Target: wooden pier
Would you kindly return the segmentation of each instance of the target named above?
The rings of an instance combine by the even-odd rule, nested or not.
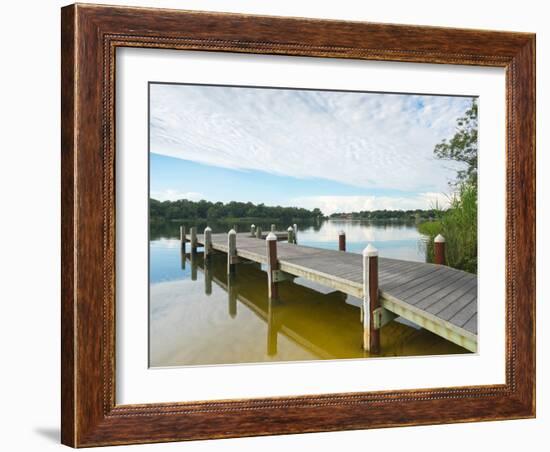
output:
[[[286,303],[274,303],[268,299],[265,283],[265,273],[260,264],[250,262],[244,263],[246,270],[239,273],[239,278],[229,277],[226,273],[223,255],[213,256],[207,259],[200,253],[186,253],[181,256],[191,262],[203,275],[205,294],[211,296],[213,284],[227,294],[227,303],[228,315],[234,319],[241,312],[252,313],[266,324],[266,352],[268,356],[275,356],[278,351],[279,335],[320,359],[349,359],[372,356],[369,352],[361,350],[358,316],[357,314],[358,300],[341,292],[298,278],[291,282],[287,282],[287,289],[281,288],[283,301],[291,283],[292,300]],[[396,321],[387,324],[381,337],[381,355],[386,356],[416,356],[420,350],[430,347],[430,353],[439,354],[448,352],[457,354],[459,347],[450,349],[441,343],[435,343],[420,331],[410,327],[405,323]],[[315,327],[311,327],[312,308],[314,309]],[[349,349],[349,343],[357,342],[357,348]],[[324,294],[323,300],[319,300],[318,296],[320,292]]]
[[[304,246],[296,244],[297,234],[295,227],[288,231],[264,233],[257,229],[242,233],[232,231],[228,234],[196,234],[195,230],[190,238],[192,250],[199,246],[204,247],[206,256],[211,253],[227,253],[228,274],[239,273],[235,268],[242,259],[259,263],[267,268],[270,297],[277,298],[277,282],[300,277],[334,289],[360,299],[363,303],[361,319],[364,325],[364,348],[376,354],[378,330],[397,316],[404,318],[440,336],[473,352],[477,352],[477,276],[439,264],[422,263],[379,257],[375,249],[368,246],[362,254]],[[439,245],[438,260],[444,259],[444,246]],[[181,242],[190,241],[183,230]],[[444,239],[438,236],[438,243],[444,243]],[[342,239],[338,238],[341,248]]]

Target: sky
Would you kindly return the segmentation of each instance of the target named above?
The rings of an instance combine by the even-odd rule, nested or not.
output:
[[[275,205],[319,208],[326,214],[364,210],[389,209],[428,209],[437,204],[444,206],[450,193],[449,182],[455,178],[458,163],[439,160],[433,157],[434,145],[454,134],[458,117],[462,116],[471,104],[471,98],[463,97],[302,90],[164,84],[150,84],[150,197],[161,200],[191,199],[227,202],[231,200]]]

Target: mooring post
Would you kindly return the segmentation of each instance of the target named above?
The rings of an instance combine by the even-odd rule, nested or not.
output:
[[[238,225],[236,224],[233,225],[233,231],[234,229],[236,233],[238,230]]]
[[[294,228],[293,230],[292,226],[289,226],[287,230],[288,238],[288,243],[292,244],[293,242],[294,244]]]
[[[274,300],[268,300],[268,313],[267,320],[268,318],[267,327],[267,352],[268,356],[275,356],[277,353],[277,341],[278,331],[277,327],[275,323],[275,316],[273,304],[274,304]]]
[[[342,229],[339,233],[339,251],[346,251],[346,236],[344,231]]]
[[[278,269],[277,248],[277,236],[271,232],[266,236],[267,258],[268,288],[269,299],[278,299],[278,286],[276,282],[275,283],[274,272]]]
[[[197,280],[197,274],[198,266],[197,257],[196,253],[192,252],[190,253],[191,273],[191,278],[192,282]]]
[[[262,237],[262,230],[260,226],[257,226],[256,229],[256,238],[261,239]]]
[[[374,310],[380,306],[378,291],[378,250],[369,243],[363,251],[363,332],[363,346],[364,350],[374,354],[380,353],[380,341],[379,330],[374,328]]]
[[[228,312],[231,318],[235,318],[237,315],[237,297],[238,293],[237,288],[235,281],[234,275],[228,275],[227,282],[228,304]]]
[[[186,230],[184,225],[180,225],[180,236],[181,248],[185,254],[186,235]]]
[[[203,262],[204,268],[205,294],[209,296],[212,294],[212,269],[211,267],[212,265],[209,259],[206,259],[206,255],[205,258]]]
[[[186,257],[185,248],[183,248],[180,250],[181,258],[181,266],[182,270],[185,270],[186,266]]]
[[[237,255],[237,251],[236,244],[237,234],[235,230],[231,229],[228,234],[228,242],[227,265],[227,274],[231,274],[235,272],[235,262]]]
[[[204,259],[206,263],[206,261],[210,254],[212,249],[212,232],[211,228],[207,226],[204,230]]]
[[[440,234],[439,234],[435,237],[434,242],[434,263],[440,265],[445,265],[445,238]]]
[[[271,224],[271,232],[275,232],[276,230],[276,226],[275,224]]]
[[[255,229],[256,227],[253,223],[251,226],[251,236],[254,237],[255,235]]]
[[[293,236],[294,240],[294,244],[297,244],[298,231],[297,224],[294,224],[293,226],[294,230],[294,234]]]
[[[197,244],[197,228],[195,227],[191,227],[190,230],[190,239],[191,253],[195,253],[196,252]]]

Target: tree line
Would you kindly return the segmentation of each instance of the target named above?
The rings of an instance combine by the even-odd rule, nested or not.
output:
[[[410,210],[385,210],[362,211],[345,213],[334,213],[330,215],[330,219],[342,219],[365,220],[376,221],[380,220],[389,221],[395,220],[404,221],[420,221],[436,219],[437,213],[436,209],[423,210],[421,209]]]
[[[151,198],[149,205],[150,222],[155,224],[172,221],[205,220],[252,219],[277,219],[300,220],[314,220],[325,217],[319,207],[312,210],[296,207],[267,206],[263,203],[259,204],[232,201],[227,203],[205,201],[207,200],[194,201],[183,199],[175,201],[161,201]]]

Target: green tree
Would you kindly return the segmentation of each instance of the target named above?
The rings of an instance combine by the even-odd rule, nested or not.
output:
[[[455,134],[449,141],[445,140],[435,146],[434,154],[437,158],[461,162],[465,164],[465,168],[457,171],[457,178],[453,184],[456,189],[450,200],[450,207],[446,210],[441,210],[436,208],[437,220],[433,222],[426,222],[418,225],[419,231],[426,237],[425,242],[428,261],[433,262],[433,242],[436,234],[442,234],[446,240],[446,255],[447,265],[473,273],[477,273],[477,185],[478,167],[477,163],[478,149],[478,111],[477,100],[473,99],[470,108],[466,111],[464,116],[457,120],[457,129]]]
[[[465,113],[465,115],[457,120],[457,129],[455,135],[449,140],[445,139],[440,143],[435,146],[434,154],[438,159],[450,160],[464,163],[467,168],[458,170],[456,185],[459,185],[463,183],[472,184],[477,187],[478,163],[478,108],[477,99],[474,98],[470,107]]]

